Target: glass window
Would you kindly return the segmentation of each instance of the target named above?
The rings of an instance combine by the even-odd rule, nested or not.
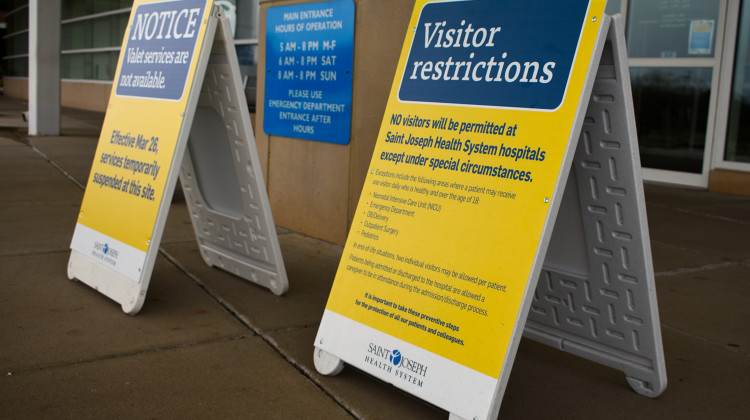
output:
[[[621,13],[621,0],[608,0],[605,9],[605,13],[610,14]]]
[[[128,8],[132,6],[133,0],[62,0],[62,20],[70,19],[119,9]]]
[[[4,75],[14,77],[28,77],[28,60],[26,56],[21,58],[17,58],[6,60],[4,64],[5,64]]]
[[[15,35],[6,39],[6,54],[9,56],[14,56],[19,55],[28,54],[29,36],[28,32],[23,32]]]
[[[630,0],[629,5],[627,31],[629,57],[636,58],[713,57],[714,53],[720,0]]]
[[[712,68],[674,68],[652,67],[631,67],[630,69],[642,167],[694,173],[702,172],[712,74]]]
[[[61,32],[61,47],[63,51],[67,50],[121,46],[122,41],[127,25],[129,17],[128,13],[106,16],[89,20],[84,20],[67,23],[62,25]]]
[[[246,98],[250,112],[255,112],[257,87],[257,68],[258,64],[257,55],[257,45],[236,45],[236,49],[238,57],[241,78],[244,88]]]
[[[28,7],[24,7],[19,9],[12,8],[8,9],[14,12],[6,15],[6,33],[11,34],[20,31],[28,29],[29,12]]]
[[[238,3],[237,6],[237,23],[235,35],[235,39],[258,39],[259,6],[257,0],[245,0]]]
[[[4,54],[2,66],[2,75],[13,77],[28,77],[28,53],[29,35],[28,30],[29,18],[28,1],[14,0],[8,2],[7,9],[8,13],[5,16],[6,27],[4,39]]]
[[[750,162],[750,5],[746,1],[742,6],[739,27],[731,98],[729,116],[729,120],[724,159],[728,161],[743,162]]]
[[[74,79],[95,80],[110,81],[114,79],[119,55],[119,51],[113,51],[111,52],[81,53],[71,54],[65,54],[61,56],[61,77],[64,79]]]
[[[113,80],[115,73],[120,48],[129,18],[129,11],[121,9],[131,7],[132,0],[95,0],[63,0],[63,20],[72,19],[72,21],[64,22],[61,27],[61,77],[65,79],[94,80]],[[115,12],[109,14],[104,12]]]
[[[62,0],[62,18],[64,22],[61,27],[61,74],[63,78],[70,79],[113,80],[116,68],[119,51],[95,51],[99,49],[119,49],[128,24],[129,10],[113,14],[105,13],[130,8],[133,0]],[[257,57],[259,6],[258,0],[216,0],[216,4],[224,8],[233,30],[240,67],[241,76],[250,108],[254,111],[258,60]],[[21,7],[29,2],[22,0],[9,0],[9,10],[16,10],[6,16],[8,27],[7,33],[22,31],[28,28],[28,7]],[[7,56],[28,54],[28,32],[23,32],[5,39]],[[5,74],[9,76],[28,76],[28,59],[18,57],[5,60]],[[70,50],[85,50],[74,52]]]
[[[258,0],[220,0],[215,3],[222,6],[229,21],[234,35],[235,45],[239,63],[241,79],[244,85],[245,94],[250,112],[255,112],[256,100],[256,89],[258,57],[257,56],[258,40],[259,6]]]
[[[28,0],[9,0],[8,2],[8,6],[7,10],[13,10],[23,6],[28,5]]]

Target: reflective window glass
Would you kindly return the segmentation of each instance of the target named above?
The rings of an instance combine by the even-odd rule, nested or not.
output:
[[[679,68],[631,67],[630,71],[642,166],[651,168],[694,173],[702,173],[712,75],[712,68]]]
[[[8,38],[6,40],[6,54],[9,56],[19,55],[24,54],[28,54],[29,35],[27,31]]]
[[[224,8],[225,15],[230,22],[234,37],[237,42],[235,46],[239,63],[241,79],[243,83],[246,98],[250,112],[255,112],[256,100],[257,66],[257,47],[259,12],[259,5],[258,0],[219,0],[215,3]]]
[[[736,52],[732,92],[730,105],[728,129],[724,157],[726,161],[750,162],[750,5],[746,2],[742,6]]]
[[[110,14],[105,14],[132,6],[132,0],[63,0],[63,20],[77,18],[70,22],[63,23],[61,27],[61,48],[63,52],[61,59],[61,77],[65,79],[92,80],[114,80],[119,51],[96,51],[96,49],[113,49],[121,46],[129,18],[129,11],[117,12]],[[70,50],[82,50],[69,54]],[[102,17],[99,13],[105,13]]]
[[[65,54],[61,56],[61,77],[64,79],[80,79],[110,81],[114,79],[119,53],[117,50],[112,52],[83,53],[71,54]]]
[[[215,4],[221,6],[224,10],[224,15],[229,21],[232,28],[234,39],[257,39],[258,35],[258,21],[259,7],[258,0],[216,0]]]
[[[9,0],[8,2],[8,6],[7,10],[13,10],[28,4],[28,0]]]
[[[257,45],[237,45],[236,48],[239,63],[241,79],[243,84],[246,98],[250,111],[251,112],[255,112],[256,99],[257,71],[258,62],[257,51]]]
[[[95,48],[121,46],[129,17],[129,13],[122,13],[88,20],[84,20],[67,23],[62,25],[61,30],[61,46],[62,50]]]
[[[127,8],[132,6],[133,0],[62,0],[62,7],[61,11],[63,20],[105,12],[118,9]]]
[[[28,54],[29,35],[28,31],[29,11],[27,5],[27,1],[10,1],[6,9],[5,21],[6,27],[3,33],[4,53],[2,64],[2,75],[12,77],[28,77],[28,57],[24,56]]]
[[[28,7],[24,7],[15,10],[11,8],[8,10],[13,10],[13,13],[6,14],[6,34],[12,34],[16,32],[28,29],[29,12]]]
[[[28,77],[28,60],[26,56],[21,58],[17,58],[6,60],[4,60],[5,69],[4,70],[4,76],[21,77]]]
[[[621,0],[608,0],[604,11],[609,14],[621,13]]]
[[[237,24],[235,36],[236,39],[258,39],[259,6],[257,0],[242,0],[237,5]]]
[[[628,52],[630,58],[714,57],[716,37],[720,0],[631,0],[629,4],[627,30]]]

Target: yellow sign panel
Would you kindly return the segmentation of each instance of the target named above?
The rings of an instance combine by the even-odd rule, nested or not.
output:
[[[600,37],[605,1],[461,1],[431,2],[418,0],[414,10],[368,174],[332,290],[316,344],[333,354],[355,355],[341,358],[406,389],[418,389],[441,377],[440,366],[427,366],[396,348],[389,348],[365,337],[363,348],[342,350],[327,346],[325,340],[333,332],[326,319],[345,319],[370,328],[492,378],[499,378],[514,337],[520,338],[517,322],[537,265],[541,268],[544,229],[551,231],[551,206],[558,203],[577,138],[574,124],[581,109],[596,43]],[[401,384],[398,372],[409,372],[408,385]]]
[[[213,2],[209,0],[149,1],[135,0],[124,39],[109,103],[71,248],[136,282],[140,282],[158,216],[164,202],[168,179],[181,162],[174,162],[191,92]]]
[[[132,98],[114,98],[110,103],[110,108],[105,120],[78,222],[103,232],[125,243],[145,252],[148,248],[153,224],[143,221],[155,220],[166,178],[172,163],[172,155],[181,125],[180,113],[184,111],[184,101],[166,105]],[[178,116],[170,121],[153,119],[154,115],[163,115],[171,111]]]

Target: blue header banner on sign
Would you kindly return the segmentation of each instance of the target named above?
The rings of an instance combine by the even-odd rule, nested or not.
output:
[[[150,99],[180,100],[184,92],[190,67],[195,51],[196,42],[202,22],[202,18],[206,4],[206,0],[184,0],[152,3],[139,5],[135,11],[127,37],[125,52],[122,56],[121,68],[116,89],[116,95]]]
[[[569,1],[566,8],[556,7],[558,0],[543,0],[530,7],[524,2],[512,0],[435,2],[425,5],[420,16],[399,91],[399,101],[545,110],[554,110],[562,104],[577,49],[589,0]]]
[[[340,0],[269,8],[267,14],[267,32],[264,129],[267,134],[340,144],[348,144],[350,140],[354,27],[354,0]]]

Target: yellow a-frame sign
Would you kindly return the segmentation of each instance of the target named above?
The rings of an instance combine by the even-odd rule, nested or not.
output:
[[[604,14],[605,1],[470,1],[417,1],[360,202],[315,342],[315,365],[322,374],[336,374],[345,362],[444,409],[456,418],[496,418],[522,334],[624,371],[636,392],[655,397],[665,388],[666,381],[628,75],[621,21]]]
[[[202,255],[208,264],[221,267],[280,294],[287,290],[288,284],[239,76],[239,68],[228,22],[211,0],[180,0],[176,1],[135,1],[123,43],[112,93],[72,242],[67,276],[81,281],[121,304],[125,313],[137,313],[144,302],[177,179],[181,175]]]

